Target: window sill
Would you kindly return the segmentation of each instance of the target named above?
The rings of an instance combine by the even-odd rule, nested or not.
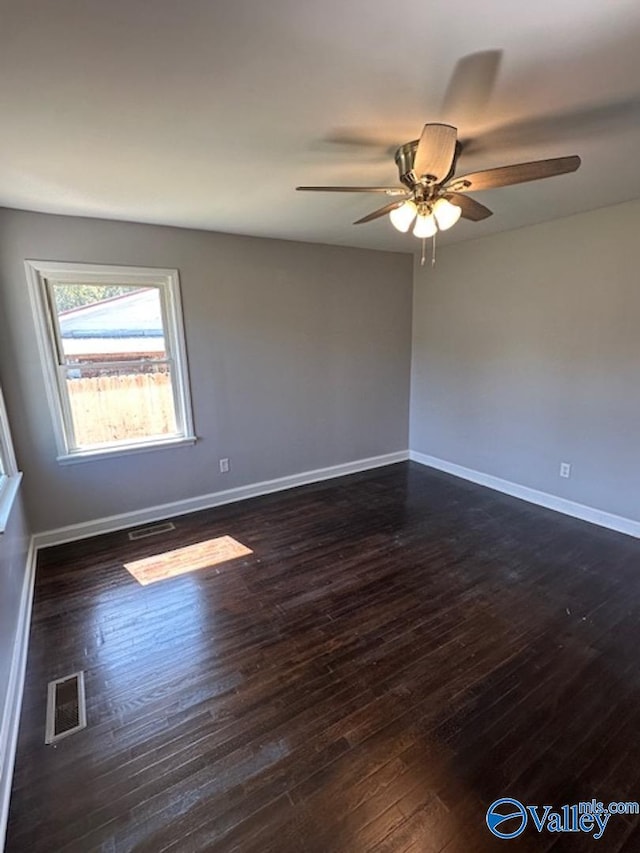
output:
[[[89,451],[81,451],[57,456],[58,463],[64,465],[103,460],[110,458],[159,450],[194,444],[197,440],[196,435],[132,445],[107,447]]]
[[[0,534],[4,533],[6,528],[22,477],[22,473],[17,473],[1,479],[0,492]]]

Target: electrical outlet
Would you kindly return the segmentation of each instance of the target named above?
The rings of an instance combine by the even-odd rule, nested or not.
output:
[[[219,461],[219,467],[220,473],[228,473],[230,469],[230,462],[228,458],[221,458]]]
[[[570,478],[571,474],[571,464],[566,462],[560,462],[560,477],[565,478]]]

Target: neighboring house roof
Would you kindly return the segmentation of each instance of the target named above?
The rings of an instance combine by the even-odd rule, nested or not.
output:
[[[163,353],[165,348],[160,303],[156,289],[147,288],[107,299],[88,306],[71,309],[59,314],[59,323],[66,356],[78,355],[119,354],[130,352]]]
[[[160,303],[158,292],[154,287],[135,291],[129,294],[110,298],[88,306],[73,309],[59,314],[59,323],[63,339],[74,338],[118,338],[163,337]]]

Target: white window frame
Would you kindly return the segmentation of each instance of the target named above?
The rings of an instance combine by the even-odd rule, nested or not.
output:
[[[25,264],[36,328],[36,333],[58,453],[57,460],[63,464],[195,443],[196,439],[194,432],[178,270],[167,269],[26,260]],[[160,291],[167,361],[170,365],[177,427],[175,435],[116,442],[89,448],[75,446],[70,406],[65,384],[66,366],[58,340],[58,326],[52,310],[51,289],[54,284],[76,284],[154,286]]]
[[[0,535],[6,528],[10,514],[22,476],[19,472],[13,447],[7,414],[1,389],[0,390]]]

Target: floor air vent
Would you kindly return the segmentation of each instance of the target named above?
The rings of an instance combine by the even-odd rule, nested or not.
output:
[[[156,524],[130,531],[128,534],[129,540],[136,540],[164,533],[171,531],[175,529],[175,525],[170,522]]]
[[[84,679],[84,675],[82,671],[48,683],[47,700],[46,735],[45,743],[51,744],[86,727],[86,713]]]

